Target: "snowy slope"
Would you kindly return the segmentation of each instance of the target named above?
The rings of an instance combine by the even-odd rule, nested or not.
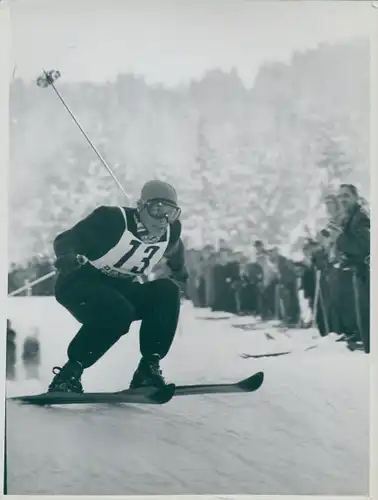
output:
[[[178,398],[161,407],[108,407],[104,406],[37,408],[8,403],[8,494],[237,494],[287,494],[368,495],[368,405],[369,397],[367,356],[359,352],[351,353],[343,346],[326,340],[320,342],[318,347],[304,353],[302,348],[317,342],[313,331],[280,332],[273,324],[259,324],[251,318],[239,318],[194,309],[186,303],[182,311],[179,331],[173,348],[163,365],[166,375],[178,383],[215,382],[237,380],[261,369],[267,374],[261,391],[250,395],[217,396]],[[42,383],[18,381],[8,385],[8,395],[42,391],[51,377],[51,366],[63,362],[66,345],[77,325],[51,298],[18,298],[9,300],[9,316],[21,338],[34,326],[39,326],[43,350]],[[85,374],[84,383],[87,390],[116,390],[126,387],[138,360],[137,326],[102,360]],[[294,348],[293,354],[277,358],[244,360],[239,357],[240,352],[260,353],[288,348]],[[244,330],[233,327],[237,323],[254,323],[252,330]],[[275,340],[266,340],[267,330]]]

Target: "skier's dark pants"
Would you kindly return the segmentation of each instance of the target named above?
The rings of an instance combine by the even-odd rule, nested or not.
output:
[[[79,361],[83,364],[84,368],[91,366],[106,352],[112,347],[122,335],[128,332],[130,325],[133,321],[142,320],[140,331],[140,349],[142,356],[147,357],[157,352],[162,359],[167,354],[174,338],[178,322],[180,306],[180,297],[179,288],[172,280],[164,278],[142,284],[126,280],[111,278],[101,275],[86,276],[78,270],[75,277],[68,278],[58,277],[55,292],[56,299],[62,305],[83,325],[68,347],[68,359]]]

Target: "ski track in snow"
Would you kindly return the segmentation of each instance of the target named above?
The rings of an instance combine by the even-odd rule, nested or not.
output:
[[[162,365],[166,376],[178,384],[211,382],[236,381],[262,369],[265,373],[265,381],[261,389],[254,394],[177,397],[165,406],[80,406],[44,408],[25,406],[12,402],[7,403],[8,494],[112,495],[139,494],[217,494],[368,495],[369,463],[369,369],[366,355],[359,352],[350,353],[344,346],[327,339],[319,340],[314,331],[308,330],[281,332],[272,324],[261,324],[252,318],[203,319],[230,316],[197,309],[186,302],[182,309],[180,324],[174,346]],[[76,328],[76,323],[53,298],[11,298],[8,302],[8,314],[19,336],[19,345],[34,326],[39,326],[42,350],[41,383],[22,380],[7,384],[8,396],[43,392],[51,378],[51,366],[64,362],[66,347]],[[125,389],[139,360],[137,324],[97,365],[86,372],[83,380],[86,391]],[[293,354],[276,358],[241,359],[238,354],[245,352],[255,354],[293,349]],[[230,325],[255,322],[255,329],[246,332]],[[317,349],[303,352],[303,347],[319,342]],[[267,330],[275,340],[268,340],[264,334]]]

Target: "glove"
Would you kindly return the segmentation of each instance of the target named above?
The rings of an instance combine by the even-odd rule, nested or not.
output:
[[[85,265],[89,261],[86,257],[82,255],[76,255],[72,253],[70,253],[59,256],[54,263],[54,265],[59,272],[64,276],[67,275]]]
[[[182,268],[178,270],[172,270],[172,272],[170,278],[178,284],[181,290],[184,290],[189,276],[187,271],[185,267]]]

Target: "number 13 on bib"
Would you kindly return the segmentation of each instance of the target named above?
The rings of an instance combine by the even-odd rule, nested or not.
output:
[[[159,262],[163,257],[168,245],[169,239],[169,226],[163,241],[160,241],[153,244],[149,243],[145,243],[127,230],[126,229],[118,243],[104,255],[98,259],[89,261],[91,265],[95,267],[106,274],[117,276],[125,275],[124,276],[148,274]]]

